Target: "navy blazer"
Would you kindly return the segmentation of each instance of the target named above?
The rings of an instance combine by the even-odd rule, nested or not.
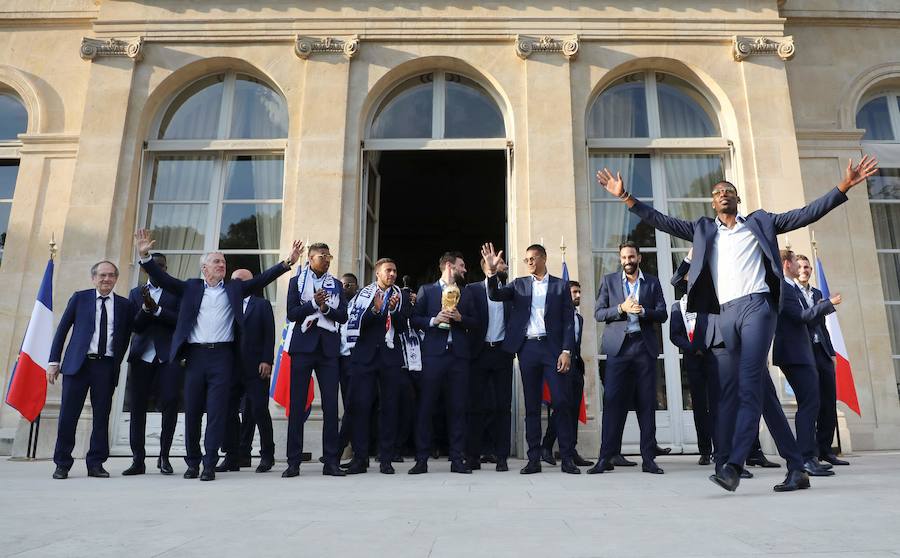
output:
[[[584,330],[584,317],[577,313],[576,312],[575,317],[578,322],[577,332],[573,331],[575,334],[575,342],[571,354],[571,368],[576,372],[583,374],[585,369],[581,351],[581,346]]]
[[[48,362],[60,362],[63,346],[71,329],[72,335],[66,348],[65,355],[61,363],[60,372],[64,375],[73,375],[77,373],[85,361],[96,326],[96,309],[97,291],[93,288],[73,293],[59,322],[51,346]],[[133,326],[134,309],[128,299],[111,292],[113,303],[113,359],[114,357],[117,370],[125,355]],[[114,380],[118,383],[118,373]]]
[[[388,313],[388,300],[384,299],[384,304],[380,313],[374,313],[374,296],[367,309],[361,316],[359,336],[351,352],[351,363],[365,365],[371,363],[376,357],[380,348],[385,345],[385,337]],[[394,348],[386,350],[386,360],[388,364],[400,367],[404,365],[401,340],[401,335],[407,331],[408,320],[412,313],[409,290],[401,289],[401,302],[399,308],[394,310],[390,314],[394,331]]]
[[[670,308],[671,321],[670,326],[670,341],[686,354],[694,354],[698,351],[706,351],[722,341],[721,335],[717,330],[718,326],[717,322],[718,318],[717,314],[698,313],[696,318],[693,343],[689,339],[681,310],[680,301],[676,301]]]
[[[131,362],[140,361],[143,354],[152,344],[155,350],[157,360],[161,362],[167,362],[170,355],[172,338],[175,330],[180,300],[176,295],[163,290],[158,303],[160,310],[159,317],[142,310],[143,298],[140,286],[132,289],[129,294],[129,300],[136,313],[134,320],[134,333],[132,337],[128,361]]]
[[[450,321],[451,330],[430,326],[430,320],[439,314],[442,308],[442,288],[439,282],[422,285],[418,291],[416,303],[410,320],[413,327],[425,331],[425,337],[421,344],[421,351],[423,356],[439,356],[444,354],[450,332],[452,331],[452,345],[451,349],[454,356],[461,358],[471,358],[471,351],[468,331],[477,326],[476,320],[473,308],[472,293],[465,288],[460,289],[460,299],[457,308],[462,318],[461,322]]]
[[[806,365],[815,366],[815,360],[812,348],[812,334],[816,321],[835,310],[833,304],[828,300],[820,302],[812,307],[807,307],[805,299],[799,289],[794,284],[783,281],[783,303],[779,312],[773,346],[773,363],[778,366],[787,365]]]
[[[573,351],[575,346],[574,325],[574,307],[568,282],[548,274],[548,285],[545,303],[544,321],[549,350],[554,354],[550,355],[555,361],[563,351]],[[492,301],[511,301],[512,307],[510,318],[507,322],[506,333],[502,347],[507,352],[518,353],[524,344],[531,313],[533,276],[518,277],[505,286],[499,286],[499,280],[496,275],[488,278],[488,292]]]
[[[601,351],[608,356],[617,356],[626,338],[626,328],[628,324],[627,314],[619,312],[618,307],[626,298],[623,287],[622,270],[605,275],[602,279],[595,307],[595,320],[606,323],[602,337]],[[656,325],[666,322],[668,316],[660,282],[655,276],[643,274],[644,280],[640,282],[638,300],[644,310],[644,315],[638,318],[645,347],[654,357],[658,357],[660,350],[657,334]]]
[[[140,264],[154,282],[165,290],[175,293],[181,298],[178,317],[170,351],[170,361],[177,361],[188,342],[189,337],[196,323],[205,287],[205,280],[200,278],[181,280],[174,278],[161,269],[152,259]],[[244,297],[261,289],[289,270],[282,261],[249,280],[232,280],[223,284],[232,307],[235,342],[240,343],[240,335],[243,328],[244,317],[242,301]]]
[[[474,358],[478,357],[484,348],[484,342],[489,323],[488,294],[484,280],[479,282],[467,284],[466,288],[472,295],[474,315],[476,321],[474,326],[469,331],[471,356]],[[503,313],[504,329],[509,320],[511,308],[511,302],[503,302]]]
[[[330,358],[337,358],[340,354],[340,345],[341,339],[339,331],[331,332],[317,326],[310,327],[306,332],[301,332],[300,326],[307,317],[316,313],[320,309],[312,299],[304,303],[301,299],[298,287],[299,274],[290,279],[287,298],[287,319],[295,323],[288,352],[292,354],[300,352],[314,352],[321,343],[322,354]],[[327,317],[338,324],[346,323],[348,318],[347,306],[348,302],[343,294],[342,284],[339,278],[334,278],[335,284],[338,289],[338,307],[333,309],[329,308]]]
[[[825,316],[822,316],[814,321],[812,325],[811,331],[818,334],[820,344],[827,354],[832,357],[836,356],[831,339],[830,334],[826,326]],[[812,291],[814,304],[818,304],[822,302],[824,297],[822,291],[810,285]],[[805,296],[801,301],[807,307]]]
[[[241,373],[248,376],[258,377],[260,363],[267,363],[273,366],[275,349],[275,320],[271,303],[264,298],[252,294],[248,301],[246,310],[243,315],[244,326],[239,345],[239,354],[241,366]]]
[[[629,209],[650,225],[673,236],[693,242],[693,255],[688,276],[688,310],[697,312],[720,313],[720,308],[709,265],[709,259],[717,233],[716,219],[704,216],[693,222],[689,222],[662,214],[643,202],[638,201]],[[746,216],[744,224],[752,233],[759,243],[765,259],[766,282],[779,309],[782,303],[781,289],[783,274],[776,236],[809,225],[849,199],[835,187],[829,192],[804,207],[781,213],[772,213],[762,210],[754,211]]]

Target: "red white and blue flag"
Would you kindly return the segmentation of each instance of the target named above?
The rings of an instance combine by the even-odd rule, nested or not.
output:
[[[584,392],[582,391],[579,409],[578,419],[582,424],[587,424],[586,403]],[[543,385],[542,398],[542,403],[549,407],[552,399],[549,387],[546,380]],[[564,260],[562,263],[562,280],[568,285],[570,280],[567,265]]]
[[[20,353],[13,370],[5,402],[14,408],[28,421],[33,422],[40,414],[46,401],[47,387],[46,375],[53,331],[52,296],[52,284],[54,264],[51,259],[47,265],[25,334]]]
[[[281,341],[276,357],[270,388],[270,397],[285,409],[285,415],[289,417],[290,407],[290,391],[291,357],[288,351],[290,345],[295,323],[286,319],[282,332]],[[306,419],[311,412],[312,403],[315,395],[315,385],[312,376],[309,384],[305,412]]]
[[[836,312],[833,312],[826,317],[826,326],[836,354],[835,364],[836,372],[836,384],[837,400],[842,401],[853,411],[861,417],[861,413],[849,358],[849,354],[843,337]],[[817,282],[825,300],[831,297],[830,292],[823,267],[820,259],[816,256],[816,268]]]

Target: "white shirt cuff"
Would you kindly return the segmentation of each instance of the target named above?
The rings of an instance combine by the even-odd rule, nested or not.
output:
[[[149,255],[148,256],[139,258],[139,263],[143,264],[148,262],[152,259],[152,255],[147,254]]]

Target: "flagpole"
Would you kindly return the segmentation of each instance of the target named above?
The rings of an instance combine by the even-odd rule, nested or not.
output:
[[[40,431],[41,413],[39,413],[35,419],[30,425],[29,438],[26,453],[26,458],[32,460],[36,459],[39,435]],[[57,243],[55,241],[55,234],[51,232],[51,237],[48,244],[50,261],[54,261],[56,255],[58,251]]]
[[[813,252],[815,265],[817,266],[816,269],[818,269],[818,263],[819,261],[817,247],[817,242],[815,236],[815,232],[811,230],[811,244]],[[836,419],[835,424],[835,433],[838,446],[838,454],[842,454],[842,444],[840,435],[840,431],[838,422]],[[818,286],[821,288],[821,285]]]

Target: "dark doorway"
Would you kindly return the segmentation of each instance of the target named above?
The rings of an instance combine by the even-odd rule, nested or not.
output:
[[[468,151],[390,151],[381,153],[378,168],[381,180],[378,256],[397,260],[399,276],[410,275],[410,288],[416,289],[424,283],[437,280],[439,273],[437,265],[443,252],[457,250],[464,254],[468,270],[467,283],[485,278],[479,266],[481,245],[487,240],[505,249],[506,237],[506,156],[502,150]]]

